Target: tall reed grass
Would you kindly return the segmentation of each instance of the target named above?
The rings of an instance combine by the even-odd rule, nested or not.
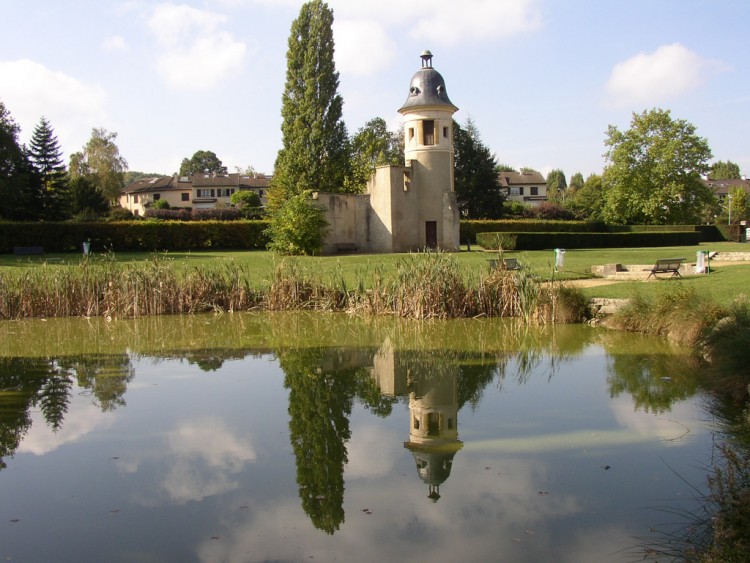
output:
[[[582,293],[557,283],[542,283],[526,268],[516,271],[495,270],[466,277],[450,254],[438,252],[407,254],[390,270],[378,264],[370,271],[358,272],[356,282],[350,287],[340,268],[331,271],[326,279],[306,271],[300,261],[288,258],[278,263],[268,281],[257,286],[250,283],[251,275],[240,266],[231,262],[188,269],[158,256],[138,265],[123,265],[111,260],[85,260],[78,265],[62,266],[45,265],[35,269],[24,269],[21,274],[0,272],[0,318],[9,319],[70,316],[128,318],[154,315],[261,309],[273,311],[298,310],[338,311],[366,315],[390,315],[410,319],[492,317],[520,317],[529,322],[576,322],[584,320],[588,312]]]

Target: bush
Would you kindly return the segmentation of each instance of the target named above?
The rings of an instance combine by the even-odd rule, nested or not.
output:
[[[481,233],[477,235],[477,243],[486,249],[521,250],[539,250],[557,248],[608,248],[631,247],[684,246],[698,245],[701,241],[701,232],[646,232],[624,233],[568,232],[531,232],[497,233]]]
[[[327,223],[324,216],[324,210],[312,198],[309,190],[287,200],[280,208],[276,210],[271,218],[267,233],[271,240],[268,246],[269,250],[288,255],[313,255],[318,254],[322,251],[327,229]]]
[[[117,206],[110,209],[108,219],[110,221],[125,221],[132,220],[136,219],[136,218],[131,211],[120,206]]]

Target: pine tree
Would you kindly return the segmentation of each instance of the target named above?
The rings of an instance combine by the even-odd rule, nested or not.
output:
[[[334,64],[333,13],[322,0],[313,0],[302,5],[298,18],[292,24],[288,44],[286,82],[282,100],[282,147],[277,156],[272,187],[269,194],[269,206],[272,210],[279,207],[291,197],[308,190],[338,192],[345,190],[346,181],[349,174],[349,155],[347,131],[342,118],[343,98],[338,94],[339,76]]]
[[[63,160],[60,145],[48,120],[42,117],[33,132],[29,150],[30,161],[39,176],[42,184],[40,217],[45,220],[62,220],[69,216],[69,201],[66,167]]]

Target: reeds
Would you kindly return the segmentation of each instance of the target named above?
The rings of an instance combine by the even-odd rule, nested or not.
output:
[[[249,284],[250,274],[232,262],[187,269],[158,256],[139,264],[120,264],[112,260],[86,260],[77,265],[27,269],[20,274],[0,273],[0,319],[66,316],[128,318],[154,315],[263,309],[272,311],[301,310],[336,311],[368,315],[389,315],[410,319],[492,317],[521,317],[527,322],[573,322],[585,320],[586,311],[579,305],[585,301],[581,293],[556,283],[544,285],[526,267],[516,271],[497,270],[467,277],[449,254],[438,252],[406,254],[391,271],[378,264],[370,271],[358,272],[356,282],[349,284],[339,267],[326,280],[307,272],[300,261],[288,258],[277,264],[269,281],[258,287]]]

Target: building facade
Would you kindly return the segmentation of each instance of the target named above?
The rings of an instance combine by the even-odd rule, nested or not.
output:
[[[139,179],[122,190],[119,201],[120,206],[130,211],[137,216],[143,216],[145,212],[155,201],[164,200],[173,208],[206,209],[231,206],[231,195],[238,191],[245,190],[255,191],[265,206],[270,177],[263,174],[226,174],[222,175],[210,174],[199,174],[191,176],[165,176]]]
[[[501,189],[504,194],[507,201],[511,202],[515,201],[532,205],[536,205],[548,199],[547,194],[547,185],[544,176],[539,172],[527,170],[523,170],[520,172],[514,172],[504,171],[499,173],[499,178]]]
[[[329,229],[323,252],[329,254],[344,250],[355,250],[377,253],[407,252],[426,248],[459,251],[459,214],[454,185],[453,115],[458,109],[448,97],[444,79],[432,66],[432,53],[426,51],[421,54],[422,65],[412,78],[407,99],[399,111],[404,118],[405,162],[403,166],[379,166],[368,182],[366,193],[362,195],[325,193],[321,192],[316,195],[319,204],[325,209]]]

